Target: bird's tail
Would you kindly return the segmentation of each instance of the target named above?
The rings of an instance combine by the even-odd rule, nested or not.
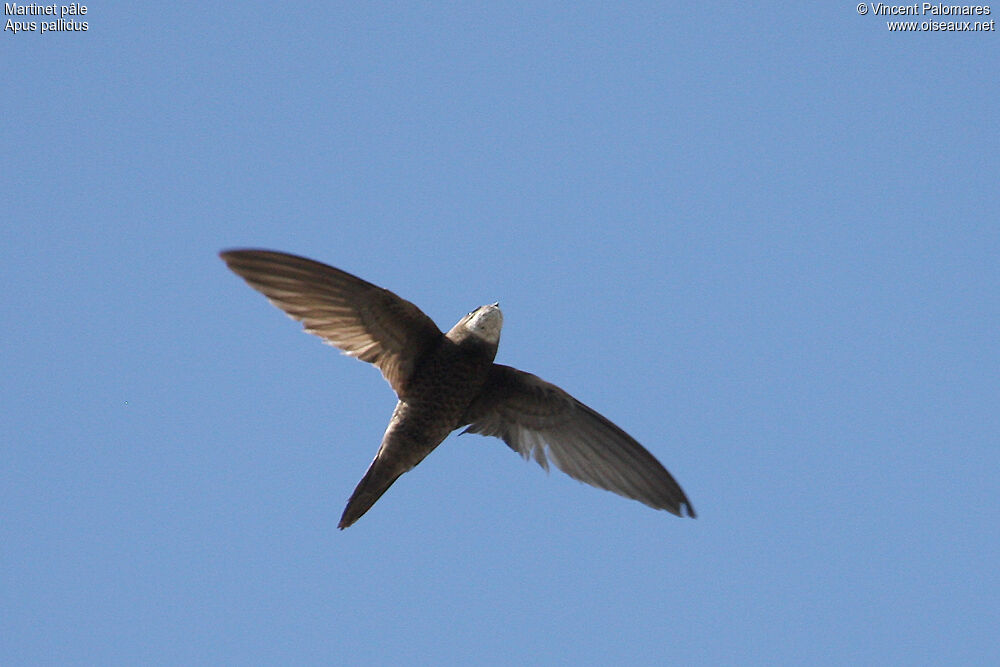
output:
[[[347,504],[339,523],[338,528],[342,530],[356,522],[360,517],[364,515],[385,492],[401,475],[403,471],[396,466],[388,465],[380,457],[376,457],[354,491]]]

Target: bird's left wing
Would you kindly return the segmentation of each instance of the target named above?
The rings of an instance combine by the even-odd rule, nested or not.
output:
[[[598,413],[575,399],[563,390],[533,375],[504,365],[494,364],[484,389],[468,410],[464,419],[468,432],[498,437],[525,458],[534,458],[545,470],[549,459],[561,470],[575,479],[641,502],[653,508],[666,510],[676,515],[695,517],[695,512],[680,486],[656,458],[625,432]]]
[[[443,336],[432,320],[415,305],[391,292],[338,269],[309,259],[275,251],[248,249],[221,252],[220,256],[233,271],[291,317],[302,322],[305,329],[352,356],[376,365],[397,394],[405,394],[406,385],[417,359]]]

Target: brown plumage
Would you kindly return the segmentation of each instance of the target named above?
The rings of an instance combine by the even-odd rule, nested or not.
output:
[[[456,429],[498,437],[526,458],[533,458],[547,470],[548,459],[571,477],[680,516],[696,514],[679,485],[656,458],[618,427],[556,386],[527,373],[494,362],[503,320],[498,304],[483,306],[466,315],[446,335],[415,305],[382,288],[332,267],[305,258],[267,250],[235,250],[219,253],[230,269],[314,334],[350,355],[377,365],[399,398],[375,459],[350,498],[338,526],[342,529],[356,522],[401,475],[415,466]]]

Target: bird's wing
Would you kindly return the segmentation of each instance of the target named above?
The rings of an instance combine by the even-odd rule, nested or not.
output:
[[[443,336],[433,321],[416,306],[391,292],[338,269],[305,258],[273,251],[248,249],[221,252],[220,256],[232,270],[291,317],[302,322],[306,331],[320,337],[349,355],[376,365],[397,394],[402,395],[416,360]]]
[[[464,423],[470,424],[465,431],[498,437],[526,459],[533,458],[547,471],[549,460],[572,478],[680,516],[695,517],[695,512],[680,486],[658,460],[631,437],[600,414],[578,401],[561,389],[531,374],[495,363],[485,387],[466,413]]]

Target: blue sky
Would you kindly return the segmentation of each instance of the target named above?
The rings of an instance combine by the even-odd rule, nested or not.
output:
[[[994,664],[998,661],[1000,399],[1000,104],[997,33],[897,33],[851,4],[598,4],[244,3],[240,4],[89,4],[86,33],[4,33],[3,164],[3,354],[0,479],[0,663],[9,664]],[[498,359],[562,386],[633,434],[676,475],[700,515],[685,521],[526,464],[496,439],[452,436],[348,531],[335,530],[343,505],[374,454],[396,399],[377,371],[319,343],[225,269],[215,253],[239,245],[310,255],[398,292],[446,328],[475,306],[500,300],[506,319]]]

